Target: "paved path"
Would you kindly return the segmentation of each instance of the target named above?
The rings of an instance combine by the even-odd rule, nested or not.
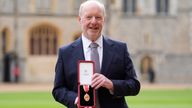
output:
[[[144,89],[156,89],[154,90],[159,89],[192,89],[192,84],[141,84],[141,88]]]
[[[41,84],[43,83],[39,84],[35,83],[36,84],[30,83],[17,83],[19,84],[13,83],[0,83],[0,92],[4,92],[7,91],[5,92],[18,91],[22,91],[20,92],[25,91],[51,91],[52,89],[52,85],[50,84],[43,84],[45,83]]]
[[[16,91],[20,92],[25,91],[49,91],[51,92],[53,86],[52,84],[42,83],[39,84],[35,83],[17,83],[19,84],[11,83],[0,83],[0,92],[9,92]],[[141,89],[168,89],[192,89],[192,84],[141,84]]]

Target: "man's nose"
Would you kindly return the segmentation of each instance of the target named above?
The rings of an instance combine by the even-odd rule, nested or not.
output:
[[[96,21],[97,21],[95,17],[92,17],[91,19],[91,23],[96,23]]]

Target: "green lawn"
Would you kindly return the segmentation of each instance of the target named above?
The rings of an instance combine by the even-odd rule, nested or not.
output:
[[[135,97],[128,97],[126,98],[128,103],[129,103],[130,108],[192,108],[192,89],[188,89],[184,90],[147,90],[141,91],[139,95]]]
[[[187,89],[185,90],[145,90],[141,91],[139,95],[135,97],[126,97],[127,102],[128,100],[129,106],[131,108],[191,108],[192,106],[192,89]],[[5,92],[0,92],[0,108],[64,108],[63,106],[56,102],[54,100],[52,97],[50,92]]]

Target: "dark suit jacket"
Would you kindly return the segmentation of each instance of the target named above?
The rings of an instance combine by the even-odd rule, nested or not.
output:
[[[124,96],[138,95],[140,88],[140,84],[136,76],[132,61],[128,52],[126,44],[108,39],[104,38],[103,41],[103,60],[101,70],[101,74],[102,74],[111,80],[112,80],[114,88],[114,94],[112,95],[107,89],[102,87],[98,89],[98,95],[101,108],[127,108],[127,105]],[[83,52],[82,39],[80,38],[76,40],[76,41],[69,45],[61,48],[59,50],[58,60],[57,61],[55,71],[56,71],[55,76],[54,87],[52,93],[55,100],[61,103],[69,108],[75,108],[74,102],[77,96],[77,90],[78,85],[77,80],[77,62],[80,60],[85,60],[84,54]]]

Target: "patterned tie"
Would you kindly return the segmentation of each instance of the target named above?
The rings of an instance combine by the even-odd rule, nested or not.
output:
[[[100,73],[100,68],[99,55],[97,48],[99,45],[98,44],[93,42],[93,43],[90,44],[91,52],[91,60],[94,61],[95,65],[95,71],[96,73]],[[99,100],[98,99],[98,94],[96,90],[96,108],[100,108]]]

